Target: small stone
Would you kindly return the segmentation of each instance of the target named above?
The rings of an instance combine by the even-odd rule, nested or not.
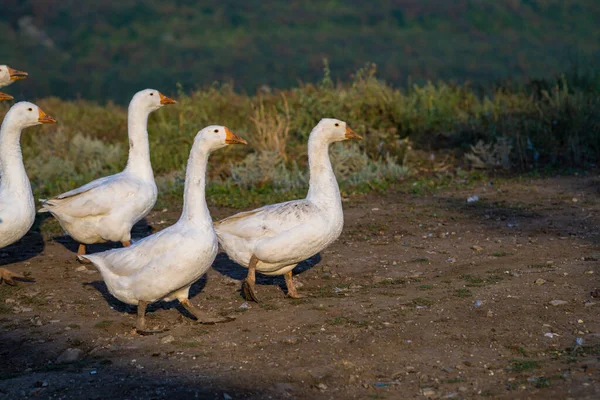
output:
[[[323,391],[327,390],[328,387],[323,383],[319,383],[317,386],[318,389]]]
[[[460,392],[464,392],[468,391],[468,388],[464,386],[459,386],[458,389]]]
[[[83,353],[84,354],[82,350],[77,348],[68,348],[57,358],[56,362],[59,363],[67,363],[74,362],[79,360],[83,357]]]
[[[535,280],[535,284],[540,285],[544,285],[542,284],[546,283],[546,280],[542,279],[543,278],[539,278]]]
[[[478,245],[474,245],[470,248],[473,250],[477,252],[480,252],[484,250],[484,248]]]
[[[85,267],[87,266],[82,265],[78,267],[74,270],[78,272],[86,271],[89,270]]]
[[[422,391],[423,396],[427,397],[431,397],[435,396],[435,391],[433,389],[429,388],[423,388]]]
[[[10,304],[15,303],[15,300],[11,298],[6,298],[5,301],[6,304]]]
[[[161,343],[166,344],[171,343],[176,340],[175,339],[172,335],[167,335],[161,339]]]
[[[488,310],[486,315],[488,318],[492,318],[494,315],[493,311],[489,310]]]
[[[554,306],[558,306],[567,304],[569,302],[562,300],[553,300],[548,303]]]

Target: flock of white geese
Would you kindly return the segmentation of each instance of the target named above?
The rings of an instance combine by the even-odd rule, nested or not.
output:
[[[217,254],[219,243],[231,259],[249,269],[243,284],[244,295],[248,300],[259,301],[256,291],[256,271],[268,275],[284,275],[289,297],[301,297],[293,283],[292,270],[298,263],[318,253],[338,238],[343,228],[343,213],[339,189],[329,157],[328,148],[331,143],[360,137],[341,120],[323,118],[311,132],[308,143],[310,181],[307,198],[267,206],[254,210],[240,213],[213,223],[205,200],[206,168],[210,153],[228,145],[248,143],[224,126],[212,125],[200,130],[195,137],[187,163],[182,215],[174,225],[133,243],[131,239],[131,228],[152,210],[158,196],[151,163],[147,128],[148,114],[176,101],[151,88],[134,94],[128,109],[129,156],[125,169],[120,173],[95,180],[78,188],[44,201],[40,212],[49,212],[56,218],[67,234],[80,243],[77,256],[80,261],[93,264],[99,271],[111,294],[121,301],[138,307],[136,329],[139,334],[154,333],[145,326],[146,305],[160,300],[179,301],[200,323],[227,322],[233,318],[206,315],[189,301],[189,289],[211,266]],[[0,131],[0,249],[21,239],[33,225],[36,212],[32,189],[24,167],[20,145],[20,136],[23,128],[57,121],[30,102],[19,102],[12,106],[3,120]],[[27,73],[0,64],[0,88],[27,77]],[[122,247],[94,254],[86,254],[86,245],[109,241],[122,243]],[[27,279],[22,275],[0,267],[0,281],[15,285],[14,279]],[[12,96],[0,92],[0,100],[12,100]]]

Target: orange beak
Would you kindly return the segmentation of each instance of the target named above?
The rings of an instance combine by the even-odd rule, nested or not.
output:
[[[348,139],[357,139],[359,140],[363,138],[347,126],[346,131],[345,138]]]
[[[12,96],[2,92],[0,92],[0,101],[4,101],[11,100],[14,98]]]
[[[42,109],[38,108],[39,114],[38,122],[43,123],[41,124],[56,123],[56,120],[45,113]]]
[[[28,73],[21,71],[16,70],[9,67],[8,68],[7,66],[11,81],[12,80],[13,81],[25,79],[28,77]]]
[[[160,100],[160,104],[164,105],[171,104],[175,104],[176,102],[176,101],[166,96],[159,92]]]
[[[233,133],[226,127],[225,126],[226,136],[226,141],[225,139],[226,144],[247,144],[247,142],[243,139],[237,135]]]

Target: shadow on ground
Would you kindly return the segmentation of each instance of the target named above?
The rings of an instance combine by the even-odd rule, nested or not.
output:
[[[190,379],[176,373],[161,374],[149,373],[133,364],[124,366],[113,365],[120,360],[86,354],[79,360],[68,363],[57,363],[56,358],[64,351],[53,341],[42,343],[23,340],[15,340],[4,334],[0,336],[0,353],[2,360],[0,364],[0,399],[30,398],[97,399],[211,399],[233,398],[237,399],[264,398],[265,394],[261,389],[244,387],[225,376],[220,376],[212,371],[202,371]],[[31,354],[25,364],[19,354]],[[91,347],[93,343],[80,343],[80,348]],[[121,353],[119,357],[128,357]],[[156,356],[161,357],[161,352]]]

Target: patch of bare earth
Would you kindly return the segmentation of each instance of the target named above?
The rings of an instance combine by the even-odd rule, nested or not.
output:
[[[74,261],[75,244],[63,238],[45,242],[34,232],[17,244],[1,251],[1,261],[15,271],[32,273],[37,282],[0,287],[0,398],[131,399],[228,398],[382,398],[549,398],[600,399],[600,300],[590,295],[599,286],[600,185],[597,179],[570,177],[480,186],[467,191],[443,190],[427,197],[391,193],[382,197],[368,196],[344,202],[346,222],[343,234],[334,245],[298,268],[295,277],[306,299],[290,300],[282,294],[283,278],[260,277],[257,289],[263,303],[246,303],[238,291],[246,270],[219,254],[212,270],[194,286],[192,302],[208,312],[236,316],[233,322],[214,326],[198,325],[173,304],[156,304],[149,309],[147,322],[166,331],[153,336],[134,335],[135,310],[110,297],[97,272]],[[177,210],[151,213],[147,224],[160,230],[177,219]],[[212,209],[214,217],[228,216],[232,210]],[[466,198],[476,193],[480,201],[468,204]]]

